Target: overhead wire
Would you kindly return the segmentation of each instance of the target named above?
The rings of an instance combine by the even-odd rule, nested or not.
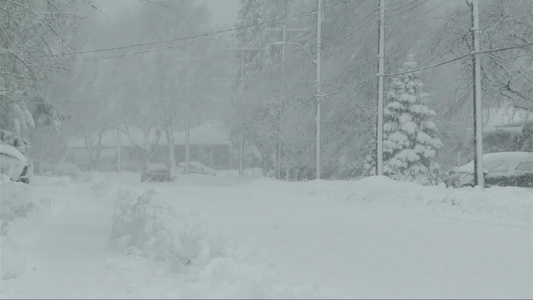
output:
[[[215,35],[222,35],[217,37],[200,40],[182,44],[163,47],[127,53],[104,57],[82,58],[75,60],[78,61],[92,61],[102,59],[110,59],[128,56],[137,55],[163,50],[178,48],[190,45],[221,39],[224,33],[232,32],[247,29],[255,28],[263,26],[279,24],[293,19],[307,16],[316,13],[320,9],[314,9],[300,13],[278,20],[271,20],[242,26],[234,27],[216,31],[190,36],[167,40],[136,44],[124,46],[99,49],[74,52],[61,55],[73,55],[97,53],[141,47],[149,46],[187,40],[192,40],[197,38]],[[337,4],[323,7],[320,10],[324,10],[338,7],[342,5],[345,5],[350,2],[342,2]],[[415,0],[409,3],[401,5],[394,9],[399,9],[419,0]],[[375,9],[364,19],[367,20],[376,9]],[[238,34],[238,32],[227,35],[229,36]]]
[[[440,66],[456,61],[469,57],[476,54],[484,54],[508,50],[525,47],[533,45],[533,42],[531,42],[522,44],[494,49],[485,50],[471,53],[462,55],[449,60],[434,64],[422,67],[415,70],[399,72],[393,73],[383,74],[383,76],[394,76],[412,73],[420,72],[420,71]]]
[[[361,25],[363,24],[376,12],[381,8],[377,7],[368,13],[367,17],[360,21],[360,22],[353,26],[353,31],[351,34],[341,37],[337,42],[341,39],[343,40],[342,43],[337,45],[343,45],[352,41],[356,37],[358,33],[361,33]],[[404,7],[412,4],[420,0],[414,0],[412,2],[398,6],[394,9],[392,11],[396,11]],[[380,27],[376,25],[373,25],[369,27],[368,26],[362,29],[366,31],[371,30],[376,30]],[[408,10],[401,12],[405,13],[409,11],[430,1],[431,0],[424,0],[424,2],[420,3],[416,6]],[[385,13],[390,12],[392,10],[389,10],[390,6],[386,6]],[[442,2],[441,4],[428,11],[428,12],[433,10],[443,5]],[[387,24],[391,20],[386,16]],[[382,27],[394,27],[391,25],[386,25]],[[380,18],[379,13],[377,16],[378,20]],[[397,15],[400,13],[396,13],[392,15]],[[395,18],[390,18],[393,19]]]
[[[65,54],[62,55],[72,55],[85,54],[98,53],[117,50],[131,49],[132,48],[150,46],[187,40],[193,40],[198,38],[216,35],[221,35],[225,33],[236,32],[229,35],[236,35],[241,30],[256,28],[264,26],[279,24],[293,19],[300,18],[314,14],[318,12],[348,4],[348,2],[342,2],[337,4],[311,10],[292,15],[282,19],[276,20],[271,20],[235,27],[225,29],[211,32],[178,38],[162,41],[158,41],[147,43],[143,43],[124,46],[82,51]],[[154,51],[151,49],[149,50],[139,51],[124,55],[135,55],[149,52],[150,50]],[[168,47],[157,48],[155,51],[165,49],[173,48],[175,46],[166,46]],[[220,37],[202,40],[202,42],[222,38]],[[186,44],[178,45],[177,47],[188,45],[188,43]]]
[[[437,67],[451,63],[471,56],[476,53],[470,53],[466,54],[441,62],[421,67],[414,70],[400,72],[390,73],[383,74],[384,77],[395,76],[412,73],[416,73],[425,70]],[[525,47],[533,45],[533,41],[528,43],[494,49],[485,50],[477,52],[479,54],[483,54],[502,51],[508,50]],[[374,79],[378,76],[377,75],[369,77],[355,84],[335,92],[330,93],[323,95],[327,97],[345,92],[350,90],[360,85],[368,82]]]

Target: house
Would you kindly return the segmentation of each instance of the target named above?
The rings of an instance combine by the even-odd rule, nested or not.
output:
[[[140,127],[128,125],[121,128],[120,132],[116,129],[106,130],[101,136],[98,159],[94,163],[95,170],[104,171],[116,170],[120,151],[120,164],[122,170],[139,170],[142,165],[143,159],[141,153],[143,149],[149,149],[153,146],[153,154],[150,161],[169,164],[169,148],[168,139],[164,130],[157,141],[155,128],[145,133]],[[191,129],[190,134],[189,152],[191,161],[197,161],[209,167],[216,169],[227,169],[236,164],[230,156],[230,146],[229,135],[222,127],[220,123],[210,122]],[[68,155],[66,161],[74,163],[86,170],[90,169],[90,157],[85,138],[81,137],[73,139],[68,142]],[[173,131],[175,162],[185,161],[186,144],[185,146],[186,133],[182,131]],[[96,157],[96,153],[98,137],[92,137],[93,157]]]

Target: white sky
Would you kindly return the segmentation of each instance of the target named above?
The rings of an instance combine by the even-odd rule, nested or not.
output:
[[[213,25],[219,26],[227,28],[232,27],[235,25],[239,7],[239,0],[204,0],[205,2],[211,10]],[[142,0],[96,0],[95,4],[101,12],[100,17],[104,20],[108,18],[113,18],[117,14],[125,10],[133,7],[142,3]]]
[[[211,9],[212,13],[212,18],[213,24],[222,26],[227,27],[232,27],[235,25],[239,8],[239,0],[205,0],[208,5]]]

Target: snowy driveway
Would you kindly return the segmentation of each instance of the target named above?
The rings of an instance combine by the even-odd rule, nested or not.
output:
[[[437,201],[420,203],[420,193],[426,193],[429,200],[435,190],[417,191],[407,184],[404,190],[392,188],[368,191],[348,182],[285,183],[264,179],[241,179],[225,177],[202,177],[182,178],[174,183],[148,183],[139,185],[137,176],[121,176],[105,175],[116,185],[128,189],[153,188],[174,199],[176,205],[184,205],[202,214],[212,230],[225,232],[238,242],[251,242],[255,248],[265,250],[264,254],[274,266],[278,281],[295,287],[309,285],[317,286],[316,291],[332,291],[332,294],[316,292],[316,298],[331,295],[353,298],[532,298],[532,237],[530,193],[516,189],[492,191],[481,200],[492,203],[507,194],[510,208],[493,204],[488,211],[486,205],[449,209]],[[157,265],[138,258],[118,255],[107,248],[111,224],[112,206],[90,192],[87,184],[72,183],[65,186],[43,187],[35,185],[34,190],[45,189],[57,198],[53,208],[55,212],[37,234],[19,236],[18,244],[26,254],[26,271],[16,278],[2,280],[1,298],[70,297],[207,297],[234,295],[248,297],[265,295],[260,293],[243,294],[231,293],[218,287],[213,290],[214,279],[226,285],[234,282],[210,276],[208,284],[198,285],[202,278],[195,278],[196,287],[183,292],[189,279],[182,281],[179,274],[174,278]],[[463,201],[480,196],[474,192],[451,191],[446,197]],[[213,288],[212,294],[195,293],[202,288]],[[416,204],[403,205],[398,200]],[[396,196],[391,194],[391,189],[398,191]],[[376,187],[367,183],[368,190]],[[380,201],[371,199],[380,196]]]

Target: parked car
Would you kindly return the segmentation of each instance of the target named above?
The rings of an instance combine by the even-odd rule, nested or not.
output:
[[[72,179],[77,179],[81,177],[82,173],[81,169],[75,164],[73,163],[59,163],[54,167],[53,172],[52,172],[54,176],[58,176],[63,177],[63,176],[68,177]]]
[[[216,172],[215,170],[204,165],[198,162],[189,162],[189,173],[192,174],[202,174],[216,176]],[[176,168],[176,172],[179,174],[185,174],[186,172],[186,162],[182,162],[178,164]]]
[[[3,173],[9,177],[13,181],[18,181],[29,184],[32,176],[33,176],[33,165],[19,150],[12,146],[4,144],[0,144],[0,173]]]
[[[141,180],[142,182],[149,181],[147,182],[156,181],[165,182],[173,180],[170,173],[170,169],[166,166],[163,164],[157,163],[155,164],[148,164],[148,165],[141,173]]]
[[[485,179],[485,187],[496,186],[506,186],[533,187],[533,152],[499,152],[497,153],[489,153],[483,155],[483,159]],[[444,179],[446,186],[457,187],[474,186],[474,160],[456,169],[454,173]]]

